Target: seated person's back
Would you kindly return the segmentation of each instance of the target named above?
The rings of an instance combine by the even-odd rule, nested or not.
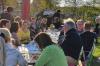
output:
[[[92,32],[90,32],[90,31],[92,27],[92,26],[91,22],[86,22],[84,25],[84,29],[85,29],[84,33],[83,33],[80,35],[83,43],[83,47],[85,52],[85,56],[87,56],[89,52],[86,51],[91,51],[94,41],[95,37],[96,39],[96,34]]]
[[[85,32],[80,35],[83,43],[84,51],[91,51],[94,41],[95,37],[96,39],[96,34],[92,32],[88,31]],[[86,53],[86,55],[87,55],[87,54]]]

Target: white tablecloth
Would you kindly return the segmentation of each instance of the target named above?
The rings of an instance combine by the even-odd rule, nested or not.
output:
[[[59,37],[60,31],[59,31],[55,29],[53,30],[48,30],[45,32],[49,35],[50,35],[51,38],[54,43],[58,43],[58,39]]]

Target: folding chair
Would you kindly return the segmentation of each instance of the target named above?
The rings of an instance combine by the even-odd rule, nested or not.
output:
[[[82,57],[82,53],[83,55],[85,64],[83,65],[87,66],[91,66],[91,64],[93,60],[93,55],[92,55],[94,51],[95,47],[95,41],[94,41],[91,51],[85,51],[83,49],[83,47],[82,47],[79,59]],[[88,52],[89,53],[88,56],[85,56],[85,53]]]
[[[86,60],[86,66],[91,66],[91,64],[93,60],[93,55],[92,55],[94,52],[95,47],[95,43],[94,43],[92,48],[91,51],[86,51],[84,52],[89,52],[88,56]]]
[[[77,65],[75,66],[82,66],[81,58],[83,57],[84,60],[85,58],[85,53],[84,55],[83,45],[80,51],[79,57],[77,63]]]

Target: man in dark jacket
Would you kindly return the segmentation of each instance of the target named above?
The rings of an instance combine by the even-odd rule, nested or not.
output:
[[[61,46],[64,51],[65,55],[71,57],[77,61],[79,57],[80,52],[82,45],[80,36],[79,36],[77,31],[76,30],[75,22],[71,19],[70,18],[64,21],[66,22],[64,25],[64,31],[65,39],[61,45]],[[68,58],[68,57],[67,56],[67,58]]]
[[[90,32],[91,28],[92,28],[92,24],[90,22],[86,22],[84,25],[84,29],[85,31],[81,34],[80,34],[83,44],[84,51],[85,53],[85,57],[87,57],[89,53],[92,49],[94,42],[94,41],[96,38],[96,34],[92,32]]]

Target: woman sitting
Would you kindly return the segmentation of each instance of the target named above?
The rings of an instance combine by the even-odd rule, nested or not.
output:
[[[7,28],[0,28],[0,36],[3,37],[3,38],[5,42],[4,49],[5,47],[5,60],[6,58],[5,62],[5,66],[18,66],[16,65],[22,66],[26,66],[27,63],[26,62],[24,58],[21,53],[18,52],[13,46],[11,38],[11,34]]]
[[[22,24],[21,28],[20,26],[18,33],[18,36],[21,42],[21,44],[28,44],[28,43],[30,40],[30,32],[28,28],[29,28],[28,23],[24,21]]]

